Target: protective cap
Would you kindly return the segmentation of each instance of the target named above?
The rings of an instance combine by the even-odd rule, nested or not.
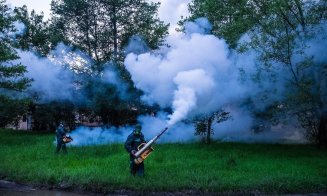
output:
[[[139,135],[141,132],[142,126],[139,124],[138,123],[135,127],[134,131],[133,131],[135,135]]]

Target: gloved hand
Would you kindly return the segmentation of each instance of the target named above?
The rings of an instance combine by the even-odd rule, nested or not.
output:
[[[136,150],[132,150],[131,153],[131,155],[135,156],[135,154],[137,151]]]

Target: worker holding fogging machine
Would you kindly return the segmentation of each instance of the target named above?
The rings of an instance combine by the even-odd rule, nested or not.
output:
[[[155,141],[169,128],[167,127],[163,130],[156,136],[148,142],[146,143],[144,139],[144,136],[141,131],[142,129],[141,125],[138,124],[133,131],[128,137],[125,143],[125,147],[128,152],[129,152],[130,156],[130,167],[131,173],[134,177],[137,173],[138,176],[144,176],[144,161],[147,157],[153,150],[154,149],[150,146],[155,143]]]
[[[141,133],[142,128],[140,124],[137,124],[134,129],[132,133],[128,136],[126,141],[125,144],[125,148],[128,152],[130,155],[130,171],[133,176],[137,175],[136,174],[141,177],[144,176],[144,162],[142,162],[139,164],[135,163],[134,160],[136,158],[135,155],[138,150],[138,148],[141,144],[146,142],[144,138],[144,136],[142,132]]]
[[[70,136],[66,135],[66,130],[65,130],[63,122],[60,122],[60,123],[56,130],[56,138],[57,142],[56,153],[60,153],[58,152],[62,149],[63,152],[66,153],[67,153],[66,143],[68,143],[72,141],[73,140]]]

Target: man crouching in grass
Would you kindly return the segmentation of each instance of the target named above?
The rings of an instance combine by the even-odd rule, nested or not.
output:
[[[144,136],[141,131],[142,129],[141,125],[137,124],[139,125],[136,125],[134,130],[133,131],[128,137],[125,143],[125,148],[130,155],[130,171],[133,176],[135,176],[137,173],[137,176],[143,177],[144,175],[144,162],[137,164],[134,161],[135,157],[135,153],[137,152],[139,144],[146,143],[145,139],[144,141]]]

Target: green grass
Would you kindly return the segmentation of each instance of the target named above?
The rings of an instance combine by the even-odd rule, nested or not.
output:
[[[219,143],[214,143],[208,146],[200,143],[182,144],[159,144],[155,146],[155,150],[145,162],[146,174],[144,178],[133,177],[129,176],[129,156],[125,151],[122,144],[84,147],[69,147],[67,155],[61,154],[55,155],[54,134],[44,134],[20,132],[0,129],[1,140],[0,145],[0,177],[15,181],[37,185],[56,186],[64,184],[92,191],[105,192],[121,189],[125,189],[141,191],[170,191],[197,190],[207,192],[234,192],[248,193],[254,191],[259,191],[265,193],[292,193],[327,192],[327,150],[321,150],[309,145],[285,145],[263,144]]]

